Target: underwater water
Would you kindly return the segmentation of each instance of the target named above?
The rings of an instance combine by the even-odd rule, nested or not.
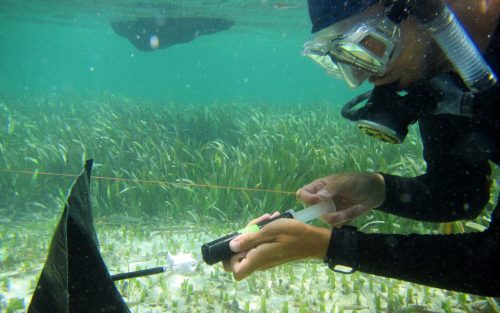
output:
[[[377,171],[412,177],[425,172],[420,141],[415,127],[402,145],[387,145],[364,136],[339,115],[341,105],[368,87],[352,91],[345,83],[333,79],[301,55],[302,44],[311,36],[305,1],[170,1],[2,0],[0,4],[0,312],[24,312],[30,302],[71,184],[87,159],[94,159],[92,198],[95,225],[103,258],[110,272],[115,273],[164,265],[167,253],[191,253],[200,263],[192,275],[163,274],[117,282],[118,289],[132,312],[499,312],[493,299],[458,293],[360,273],[348,275],[335,273],[319,262],[296,262],[254,274],[239,283],[219,265],[209,266],[201,261],[200,245],[243,227],[250,219],[265,213],[302,207],[293,194],[297,189],[319,177],[338,172]],[[111,22],[151,18],[168,25],[169,19],[195,16],[235,21],[231,27],[212,34],[189,34],[194,40],[151,51],[142,51],[112,29]],[[493,198],[482,216],[473,221],[439,225],[412,221],[374,211],[353,222],[366,232],[432,234],[481,230],[487,226]]]

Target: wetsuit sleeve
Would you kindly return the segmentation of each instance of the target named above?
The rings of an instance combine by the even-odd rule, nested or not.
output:
[[[500,296],[500,230],[500,204],[495,211],[492,223],[486,231],[478,233],[471,233],[456,235],[401,235],[367,234],[346,227],[332,230],[332,237],[325,261],[331,265],[338,264],[348,266],[358,271],[456,291],[496,297]]]
[[[435,222],[443,222],[474,218],[478,216],[489,199],[490,181],[489,177],[491,170],[488,160],[488,146],[480,135],[476,135],[472,130],[473,126],[468,118],[446,115],[438,115],[423,117],[419,123],[424,149],[424,158],[428,168],[424,175],[409,178],[380,173],[384,176],[386,187],[386,200],[378,210],[417,220]]]

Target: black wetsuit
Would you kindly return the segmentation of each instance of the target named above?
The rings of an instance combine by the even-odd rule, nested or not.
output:
[[[489,161],[500,165],[500,89],[498,85],[477,96],[474,103],[476,115],[473,119],[451,115],[426,115],[418,120],[424,148],[424,158],[427,164],[427,171],[424,175],[413,178],[406,178],[383,174],[386,185],[386,201],[378,210],[421,221],[444,222],[475,218],[480,214],[489,200],[490,192],[491,169]],[[331,265],[337,264],[349,266],[355,270],[441,288],[487,296],[500,296],[500,200],[498,200],[488,229],[482,232],[467,233],[455,235],[417,235],[364,234],[349,227],[334,229],[325,261]],[[500,74],[500,27],[497,27],[494,37],[485,54],[485,58],[496,74]]]

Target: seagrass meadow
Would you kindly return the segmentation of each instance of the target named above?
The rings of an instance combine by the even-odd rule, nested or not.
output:
[[[23,312],[29,302],[46,256],[49,242],[65,201],[67,191],[86,159],[93,158],[95,163],[91,185],[96,227],[104,259],[111,272],[119,272],[161,265],[167,253],[189,252],[200,260],[200,245],[243,226],[248,220],[265,213],[301,207],[292,193],[301,186],[319,177],[338,172],[379,171],[407,176],[417,176],[425,171],[417,128],[412,128],[409,136],[402,145],[390,145],[378,142],[358,132],[354,126],[341,119],[338,108],[327,103],[270,105],[262,102],[234,102],[193,105],[150,101],[104,93],[93,97],[69,98],[57,96],[21,97],[0,99],[0,243],[0,310],[4,312]],[[132,312],[454,312],[499,312],[495,300],[357,273],[349,275],[334,273],[321,263],[309,261],[292,263],[252,275],[241,282],[236,281],[218,265],[211,267],[200,262],[194,274],[188,276],[163,274],[118,282],[117,286]],[[373,211],[353,222],[358,228],[371,233],[456,233],[481,230],[486,227],[494,203],[492,198],[483,214],[475,220],[442,225],[417,222]],[[499,188],[495,179],[493,195]]]

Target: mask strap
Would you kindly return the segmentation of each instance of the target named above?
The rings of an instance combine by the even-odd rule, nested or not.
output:
[[[394,24],[399,25],[399,23],[407,18],[411,13],[411,8],[409,5],[408,0],[387,0],[384,4],[385,9],[387,13],[386,14],[387,18],[389,18]]]

